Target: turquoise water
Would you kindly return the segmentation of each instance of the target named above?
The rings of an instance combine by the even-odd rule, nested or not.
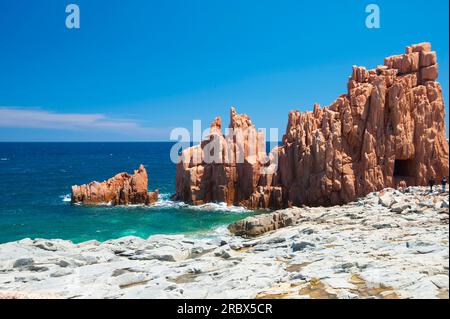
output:
[[[154,234],[200,233],[223,230],[227,224],[254,214],[242,208],[213,204],[195,207],[176,202],[170,201],[170,195],[174,193],[175,164],[170,161],[169,153],[173,143],[0,143],[0,243],[27,238],[67,239],[78,242],[94,239],[101,241],[129,235],[139,236],[145,238]],[[158,203],[151,207],[91,207],[70,205],[70,187],[74,184],[83,184],[94,180],[102,181],[124,171],[131,172],[142,163],[146,166],[149,176],[149,189],[159,188],[161,195]]]

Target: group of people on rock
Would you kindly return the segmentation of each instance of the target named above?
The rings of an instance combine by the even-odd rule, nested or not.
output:
[[[443,193],[444,191],[445,193],[446,189],[447,180],[445,176],[443,176],[441,181],[442,191]],[[428,182],[430,189],[430,193],[433,192],[433,186],[435,185],[435,181],[433,177],[431,177]]]

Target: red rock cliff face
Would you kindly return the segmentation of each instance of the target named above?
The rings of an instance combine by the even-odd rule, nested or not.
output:
[[[211,131],[209,139],[196,146],[184,150],[181,156],[182,161],[177,165],[176,178],[176,191],[178,199],[197,205],[209,202],[225,202],[230,205],[246,204],[261,182],[260,173],[261,164],[266,156],[264,135],[256,129],[247,115],[238,115],[232,107],[230,113],[230,128],[235,134],[222,134],[221,118],[216,118],[211,125]]]
[[[110,203],[114,205],[143,204],[150,204],[157,201],[158,191],[152,192],[148,192],[148,177],[147,172],[144,166],[140,165],[139,169],[134,171],[134,174],[120,173],[106,181],[100,183],[95,181],[88,184],[78,186],[78,185],[72,186],[72,203],[81,203],[90,205]]]
[[[278,165],[268,174],[260,172],[267,164],[262,160],[266,157],[263,135],[256,133],[256,145],[260,146],[255,153],[248,154],[248,145],[252,145],[251,133],[239,139],[223,135],[219,118],[214,122],[210,141],[214,136],[220,141],[222,158],[229,156],[236,158],[242,151],[245,159],[243,164],[206,163],[202,159],[207,149],[208,141],[184,151],[182,155],[183,161],[177,165],[176,190],[178,199],[194,204],[217,201],[254,208],[279,208],[304,204],[313,206],[342,204],[386,187],[396,187],[400,182],[409,185],[426,185],[431,177],[438,181],[444,176],[448,176],[449,164],[448,160],[449,146],[445,136],[444,106],[441,85],[437,83],[438,67],[436,56],[428,42],[406,47],[406,53],[386,58],[383,65],[371,70],[355,66],[348,82],[348,92],[324,109],[315,104],[313,112],[290,111],[286,133],[283,137],[283,145],[273,150],[279,157]],[[230,127],[244,128],[251,127],[256,132],[247,115],[237,115],[232,108]]]

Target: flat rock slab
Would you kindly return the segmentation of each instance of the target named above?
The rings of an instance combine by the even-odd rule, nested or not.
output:
[[[271,229],[263,225],[268,230],[252,238],[212,233],[207,237],[157,235],[146,239],[130,236],[101,243],[94,241],[77,244],[62,240],[28,239],[0,245],[0,298],[176,298],[180,299],[199,298],[370,298],[448,298],[449,248],[448,208],[443,203],[448,200],[448,193],[428,194],[426,188],[416,187],[400,192],[390,189],[371,194],[348,205],[324,208],[303,207],[274,212],[265,217],[255,216],[251,222],[261,226],[263,222],[280,221],[289,216],[296,216],[296,221]],[[432,203],[424,211],[412,210],[401,214],[391,208],[398,204],[406,203],[419,207],[421,203]],[[378,198],[388,196],[396,203],[389,207]]]

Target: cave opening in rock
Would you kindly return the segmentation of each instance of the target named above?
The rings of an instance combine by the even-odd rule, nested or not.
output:
[[[410,159],[411,160],[395,160],[394,167],[394,177],[414,177],[415,175],[415,164],[414,160]]]

